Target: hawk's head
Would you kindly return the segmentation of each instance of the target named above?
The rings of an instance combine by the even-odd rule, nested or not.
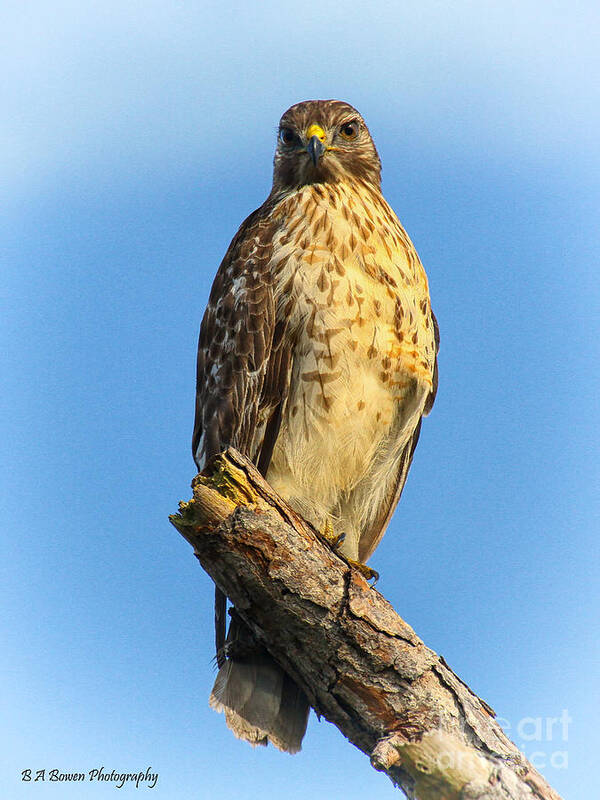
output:
[[[367,127],[360,114],[349,103],[333,100],[312,100],[298,103],[286,111],[280,121],[274,163],[273,191],[297,188],[306,184],[336,182],[355,179],[361,179],[379,186],[381,166],[379,157]]]

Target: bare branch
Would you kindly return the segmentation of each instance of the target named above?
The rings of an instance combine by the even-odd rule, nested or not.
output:
[[[203,567],[233,602],[238,613],[284,669],[302,687],[315,711],[330,721],[412,800],[561,800],[503,732],[488,705],[477,697],[395,612],[391,605],[339,556],[271,488],[248,460],[231,448],[214,459],[193,482],[194,497],[170,520],[193,547]]]

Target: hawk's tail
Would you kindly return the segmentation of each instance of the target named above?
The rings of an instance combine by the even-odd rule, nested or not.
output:
[[[305,732],[310,708],[304,693],[273,659],[265,649],[255,645],[250,652],[227,660],[220,668],[209,698],[210,707],[220,712],[224,712],[227,725],[237,737],[248,742],[254,746],[261,745],[265,746],[269,741],[280,750],[292,753],[298,752]],[[231,624],[228,640],[232,639],[232,628],[240,628],[242,623],[234,617]]]

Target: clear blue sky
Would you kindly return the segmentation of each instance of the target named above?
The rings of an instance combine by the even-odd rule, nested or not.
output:
[[[384,192],[413,239],[427,269],[442,336],[439,399],[425,426],[402,502],[372,564],[382,575],[379,587],[416,631],[511,725],[510,733],[567,799],[588,800],[598,792],[591,769],[600,747],[598,728],[598,427],[599,86],[598,7],[596,2],[513,2],[233,3],[24,0],[2,9],[1,237],[3,498],[0,792],[11,799],[113,797],[113,785],[20,784],[21,769],[159,771],[157,787],[137,791],[162,798],[253,798],[267,793],[297,800],[312,796],[348,800],[400,796],[330,724],[311,718],[303,752],[295,758],[237,742],[206,703],[212,680],[212,584],[166,518],[189,493],[196,336],[214,272],[240,222],[269,192],[275,128],[282,112],[296,100],[334,97],[352,102],[367,119],[383,160]],[[566,710],[572,720],[565,731],[551,722]]]

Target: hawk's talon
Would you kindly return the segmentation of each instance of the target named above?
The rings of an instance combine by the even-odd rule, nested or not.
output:
[[[339,551],[339,546],[346,538],[346,533],[335,534],[333,526],[328,516],[320,532],[321,536],[323,537],[332,549],[338,555],[350,566],[356,568],[367,581],[373,580],[372,587],[376,584],[379,578],[379,573],[361,562],[349,558]]]
[[[374,587],[380,577],[378,572],[365,564],[361,562],[346,558],[347,563],[352,567],[356,568],[367,581],[374,580],[370,587]]]
[[[345,539],[346,535],[344,532],[336,535],[330,519],[327,518],[320,532],[332,549],[336,550]]]

